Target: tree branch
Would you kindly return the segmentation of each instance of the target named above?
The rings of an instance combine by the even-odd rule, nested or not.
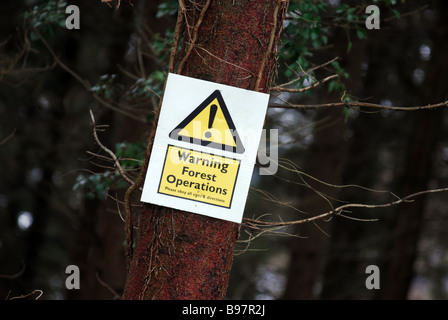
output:
[[[0,141],[0,146],[1,146],[14,137],[14,136],[16,132],[16,128],[13,129],[13,130],[7,137]]]
[[[302,88],[297,89],[291,88],[286,88],[279,86],[277,86],[270,89],[274,91],[284,92],[295,93],[299,93],[307,91],[315,88],[320,86],[324,83],[339,77],[339,75],[335,74],[330,76],[329,76],[309,86]]]
[[[146,120],[122,109],[115,106],[111,103],[105,100],[98,95],[92,91],[90,84],[75,72],[62,62],[59,58],[45,39],[38,31],[37,29],[34,29],[35,32],[50,53],[57,64],[63,69],[75,78],[88,92],[92,94],[93,98],[98,102],[104,106],[129,117],[133,119],[141,122],[146,123]]]
[[[318,65],[308,70],[303,72],[304,74],[308,75],[309,73],[321,68],[325,67],[330,64],[340,59],[339,57],[336,57],[320,65]],[[291,85],[295,82],[301,79],[301,76],[298,76],[297,78],[290,81],[286,83],[278,85],[277,87],[283,88],[284,87]],[[303,70],[301,66],[297,63],[302,70]]]
[[[188,48],[186,53],[179,65],[178,69],[177,74],[181,74],[184,66],[190,55],[195,45],[198,36],[198,32],[200,25],[201,25],[206,12],[211,2],[211,0],[207,0],[207,1],[203,8],[202,9],[197,22],[193,30],[193,35],[190,39],[191,41]],[[178,10],[182,10],[183,5]]]
[[[116,156],[112,151],[102,144],[98,137],[97,133],[95,120],[94,117],[92,110],[90,110],[89,109],[93,127],[93,135],[96,142],[100,147],[103,150],[110,155],[114,162],[115,166],[119,172],[123,179],[131,185],[135,184],[134,183],[126,174],[121,166],[120,162]]]
[[[184,11],[185,9],[183,4],[182,1],[179,1],[178,11],[176,23],[174,33],[173,40],[173,44],[171,50],[169,64],[168,73],[173,73],[174,72],[174,68],[175,58],[177,54],[178,47],[180,40],[181,35],[181,31],[183,23]]]
[[[14,274],[10,275],[4,274],[0,274],[0,280],[1,278],[6,279],[14,279],[20,277],[24,272],[26,268],[25,262],[24,264],[22,260],[22,266],[21,270],[17,272]]]
[[[258,91],[262,78],[262,74],[263,74],[266,62],[272,52],[276,34],[277,34],[277,18],[279,9],[282,2],[285,2],[282,0],[278,0],[278,1],[273,13],[273,25],[267,49],[264,55],[259,69],[254,88],[254,91]]]
[[[363,208],[370,209],[385,208],[394,206],[403,203],[408,202],[412,202],[412,199],[424,195],[434,193],[447,192],[448,188],[439,188],[441,189],[436,189],[417,192],[412,194],[388,203],[382,204],[365,204],[351,203],[342,205],[330,211],[308,218],[299,220],[274,222],[270,221],[264,221],[247,218],[243,218],[243,226],[247,228],[253,232],[265,232],[271,230],[277,230],[284,227],[306,223],[322,219],[329,217],[333,215],[340,215],[345,210],[349,208]]]
[[[359,108],[363,107],[381,110],[400,111],[413,111],[428,110],[435,109],[443,107],[448,106],[448,100],[446,101],[435,104],[431,104],[423,106],[400,107],[398,106],[389,106],[378,104],[362,102],[357,101],[349,102],[340,102],[320,104],[294,104],[287,101],[283,100],[284,103],[273,103],[269,104],[270,108],[298,109],[319,109],[339,107],[346,107]]]

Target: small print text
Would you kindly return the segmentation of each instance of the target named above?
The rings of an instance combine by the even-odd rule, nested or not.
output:
[[[227,304],[225,308],[222,308],[214,306],[194,306],[192,303],[187,306],[182,307],[182,315],[201,315],[208,316],[211,318],[217,314],[236,315],[253,315],[257,316],[264,317],[265,313],[265,306],[261,304]]]

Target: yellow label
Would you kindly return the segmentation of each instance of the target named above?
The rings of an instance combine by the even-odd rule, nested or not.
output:
[[[160,182],[158,192],[164,194],[219,206],[222,207],[230,208],[240,164],[240,160],[215,155],[169,145],[167,152]]]

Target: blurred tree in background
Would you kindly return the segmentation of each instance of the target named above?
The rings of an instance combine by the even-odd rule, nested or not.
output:
[[[0,29],[0,299],[33,293],[29,298],[51,299],[118,299],[122,294],[126,273],[123,198],[127,186],[110,157],[94,140],[89,110],[93,111],[98,128],[98,137],[120,160],[122,168],[131,179],[137,177],[167,71],[178,5],[176,1],[120,1],[103,3],[99,1],[44,1],[22,0],[2,4]],[[265,128],[279,130],[279,170],[275,176],[260,176],[255,169],[245,215],[246,219],[294,221],[313,217],[348,203],[385,204],[414,193],[447,186],[448,137],[446,109],[399,111],[370,107],[369,102],[385,106],[424,106],[446,101],[448,89],[447,68],[448,9],[446,1],[376,1],[303,0],[290,2],[278,58],[278,72]],[[448,254],[446,237],[447,209],[446,193],[427,193],[402,204],[375,208],[354,208],[305,223],[268,230],[256,230],[243,224],[231,275],[228,299],[403,299],[408,298],[447,299]],[[67,290],[65,268],[71,264],[79,265],[81,274],[81,290]],[[365,7],[372,3],[381,8],[381,29],[367,30]],[[379,265],[381,272],[381,290],[366,290],[366,266]],[[65,29],[66,8],[70,3],[80,7],[80,30]]]

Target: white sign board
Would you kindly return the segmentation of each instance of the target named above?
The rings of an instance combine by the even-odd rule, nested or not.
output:
[[[239,223],[241,223],[254,166],[269,99],[270,95],[174,74],[169,74],[166,85],[156,133],[142,194],[141,201]]]

